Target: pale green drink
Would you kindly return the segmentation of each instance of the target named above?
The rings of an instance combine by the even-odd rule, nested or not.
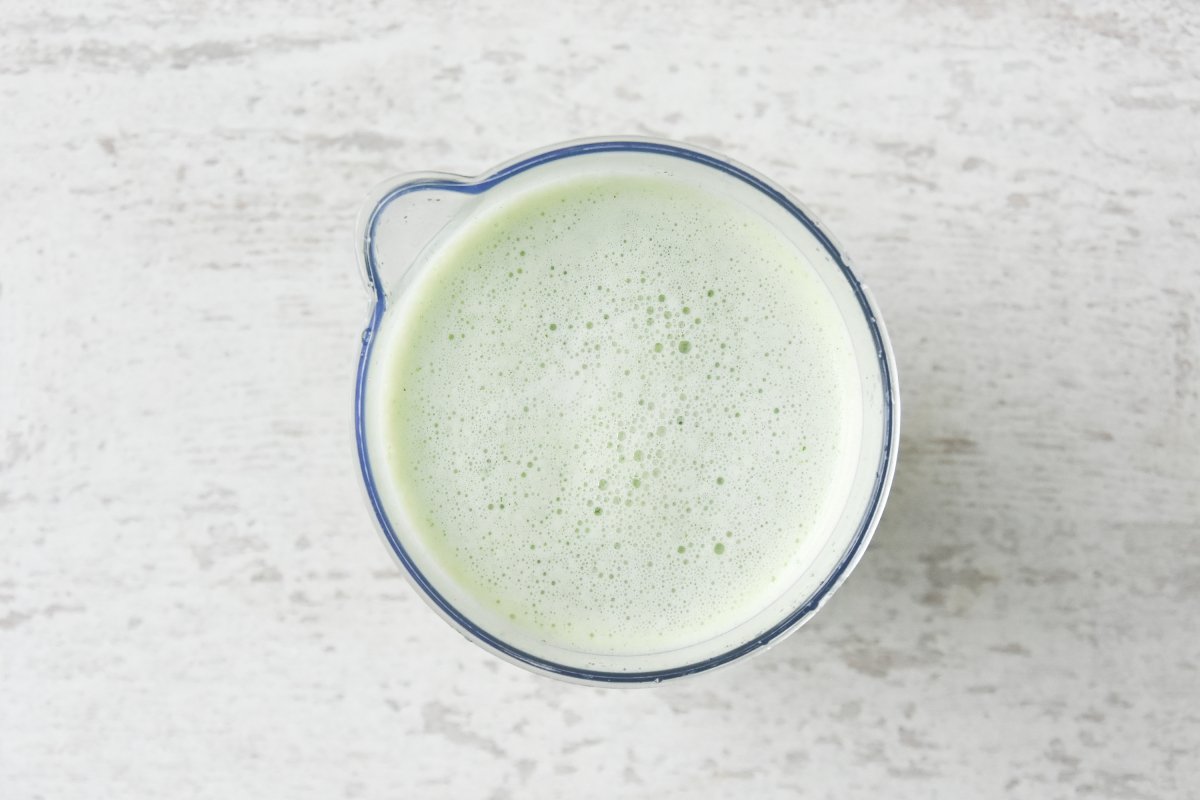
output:
[[[753,209],[665,174],[571,176],[516,190],[461,219],[426,252],[411,286],[385,316],[377,337],[368,402],[382,474],[375,476],[411,536],[411,547],[434,583],[484,627],[534,652],[622,655],[667,652],[715,638],[767,610],[809,568],[845,506],[858,463],[863,405],[859,368],[839,306],[805,254]]]

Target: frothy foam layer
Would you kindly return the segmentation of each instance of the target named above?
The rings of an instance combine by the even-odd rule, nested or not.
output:
[[[387,481],[400,499],[417,545],[454,594],[476,606],[468,615],[566,650],[601,653],[647,653],[677,648],[724,633],[771,604],[808,564],[849,491],[860,408],[856,362],[843,321],[821,278],[781,233],[748,208],[667,177],[593,176],[560,181],[483,205],[430,255],[414,285],[387,314],[379,332],[374,376]]]

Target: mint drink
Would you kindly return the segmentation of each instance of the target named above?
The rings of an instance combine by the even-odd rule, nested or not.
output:
[[[719,637],[768,609],[809,569],[851,494],[862,445],[863,393],[859,364],[842,313],[824,278],[796,245],[751,206],[665,173],[569,173],[485,196],[444,231],[414,265],[411,286],[388,307],[377,334],[366,398],[378,489],[406,532],[406,545],[434,585],[485,629],[537,654],[616,657],[671,652]]]

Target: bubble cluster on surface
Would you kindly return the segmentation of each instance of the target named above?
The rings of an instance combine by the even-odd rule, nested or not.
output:
[[[482,604],[554,645],[586,651],[613,652],[679,645],[718,633],[762,608],[781,591],[837,477],[843,443],[850,346],[833,301],[813,271],[781,235],[748,210],[666,178],[582,178],[530,192],[474,219],[430,262],[387,366],[388,457],[427,546]]]

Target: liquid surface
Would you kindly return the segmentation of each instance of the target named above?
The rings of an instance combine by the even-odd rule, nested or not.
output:
[[[416,283],[385,316],[376,355],[386,473],[407,512],[411,533],[461,595],[538,640],[572,650],[601,653],[658,652],[717,636],[763,609],[806,567],[829,516],[838,512],[851,476],[846,453],[853,428],[857,370],[844,324],[822,280],[787,239],[748,208],[664,177],[583,177],[542,187],[475,214],[433,253]]]

